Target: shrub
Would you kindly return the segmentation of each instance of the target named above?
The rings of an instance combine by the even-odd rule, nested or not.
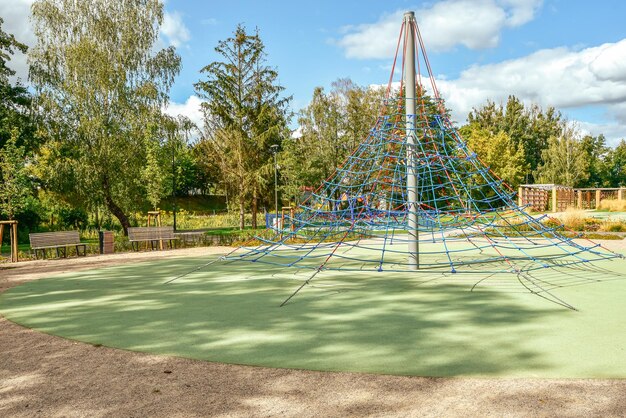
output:
[[[626,224],[622,221],[613,221],[607,220],[602,223],[600,227],[600,231],[609,232],[626,232]]]
[[[77,208],[61,208],[58,215],[59,217],[59,222],[60,226],[64,228],[85,229],[88,224],[88,214],[84,210]]]
[[[562,221],[566,228],[571,230],[578,231],[586,230],[586,228],[590,223],[586,213],[582,210],[569,207],[564,213],[561,218]]]
[[[619,200],[607,199],[605,200],[601,200],[599,206],[598,205],[598,210],[616,211],[626,211],[626,200]]]

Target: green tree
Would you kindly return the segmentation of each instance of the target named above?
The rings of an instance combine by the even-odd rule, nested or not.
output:
[[[28,205],[28,199],[31,195],[30,183],[28,179],[25,163],[26,161],[24,148],[16,146],[19,133],[18,129],[14,127],[11,138],[7,142],[4,147],[0,148],[0,213],[4,214],[9,220],[13,220],[18,213]]]
[[[170,185],[168,189],[169,194],[179,196],[184,195],[188,195],[194,190],[206,190],[207,186],[206,182],[201,172],[197,157],[194,152],[194,146],[190,142],[191,137],[197,133],[198,128],[189,118],[179,115],[173,122],[172,129],[168,132],[165,159],[169,164],[165,165],[172,168],[168,171],[166,183]]]
[[[332,174],[354,149],[367,138],[370,129],[374,126],[381,107],[384,90],[364,88],[355,84],[349,79],[339,79],[333,83],[330,91],[326,93],[322,87],[315,87],[310,104],[300,111],[298,120],[300,128],[298,137],[285,141],[281,161],[284,182],[283,189],[291,197],[299,197],[303,186],[315,187]]]
[[[5,33],[2,29],[4,21],[0,17],[0,149],[15,135],[14,128],[18,128],[17,135],[16,146],[25,146],[25,153],[30,154],[36,146],[33,126],[30,112],[31,100],[31,96],[27,88],[18,80],[13,86],[8,79],[15,74],[15,71],[9,67],[10,60],[15,51],[27,52],[27,46],[15,39],[14,35]]]
[[[586,156],[587,166],[587,179],[583,185],[587,187],[606,187],[610,182],[609,174],[608,172],[609,168],[606,162],[607,153],[609,152],[609,148],[606,145],[605,137],[601,134],[595,137],[590,135],[585,135],[581,141],[581,146]]]
[[[39,221],[38,212],[39,206],[37,201],[32,197],[32,192],[35,188],[36,179],[28,175],[26,167],[32,160],[38,145],[31,114],[31,95],[19,79],[14,83],[10,83],[10,77],[16,74],[10,66],[10,61],[16,51],[27,53],[27,47],[2,29],[4,22],[0,17],[0,216],[8,217],[12,219],[20,219],[20,229],[34,227]]]
[[[163,165],[159,158],[160,144],[154,133],[154,129],[147,129],[145,146],[146,150],[146,162],[142,169],[141,174],[142,183],[145,187],[147,200],[149,201],[153,210],[157,209],[159,203],[165,194],[165,175],[163,171]]]
[[[573,124],[563,120],[560,135],[550,137],[548,147],[543,151],[542,156],[543,163],[537,169],[535,176],[541,183],[561,184],[566,186],[577,187],[584,183],[587,179],[589,163],[577,127]]]
[[[287,127],[289,117],[287,107],[290,97],[282,97],[283,87],[277,83],[278,74],[276,70],[266,65],[266,54],[258,30],[253,34],[247,33],[244,25],[238,25],[232,37],[219,42],[215,50],[224,60],[210,63],[200,71],[207,77],[195,84],[197,93],[208,101],[202,104],[205,115],[205,130],[201,145],[207,157],[213,159],[219,170],[221,183],[230,195],[234,195],[238,203],[240,216],[240,228],[244,228],[244,217],[247,200],[251,202],[253,225],[255,229],[259,201],[262,195],[268,195],[272,169],[272,155],[269,148],[273,145],[279,145],[288,132]]]
[[[608,183],[606,185],[609,187],[622,187],[626,186],[626,140],[622,139],[614,149],[610,149],[604,159],[607,170]]]
[[[533,182],[535,172],[542,161],[543,151],[548,147],[549,137],[559,136],[561,127],[561,114],[551,107],[543,111],[536,103],[526,107],[516,96],[509,96],[506,105],[496,105],[493,101],[489,101],[480,108],[474,108],[468,116],[468,125],[482,129],[492,134],[496,134],[501,131],[507,134],[516,148],[524,148],[524,158],[527,163],[526,170],[524,174],[524,182]]]
[[[490,132],[475,125],[467,125],[461,129],[461,133],[467,142],[469,148],[477,154],[481,161],[487,165],[497,176],[501,178],[515,189],[523,180],[528,168],[525,158],[523,146],[516,146],[508,134],[501,130],[495,133]]]
[[[81,2],[70,0],[37,0],[32,7],[33,22],[38,44],[30,52],[31,80],[36,90],[41,127],[47,138],[46,148],[41,159],[47,187],[51,187],[63,198],[86,207],[103,203],[120,222],[125,231],[130,226],[128,212],[137,208],[139,202],[145,201],[145,188],[141,187],[142,172],[146,164],[148,152],[145,136],[145,127],[159,125],[171,85],[180,68],[180,58],[172,47],[154,51],[163,17],[163,3],[158,0],[128,0],[120,1],[96,0]]]

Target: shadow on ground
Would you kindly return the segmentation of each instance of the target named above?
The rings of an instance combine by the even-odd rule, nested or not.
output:
[[[97,270],[26,283],[0,295],[0,312],[10,320],[44,332],[91,343],[132,350],[222,362],[276,367],[429,376],[589,377],[626,377],[626,308],[622,296],[626,290],[626,281],[611,270],[577,270],[551,271],[546,278],[536,273],[534,280],[552,284],[549,290],[581,309],[577,313],[527,292],[514,274],[483,278],[479,275],[440,275],[411,278],[401,274],[324,272],[285,307],[278,306],[309,274],[249,263],[217,263],[165,286],[163,282],[206,261],[198,259],[178,259]],[[579,286],[583,280],[596,283],[589,286]]]

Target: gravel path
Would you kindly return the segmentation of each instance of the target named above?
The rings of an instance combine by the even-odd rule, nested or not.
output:
[[[194,416],[368,416],[588,416],[609,417],[626,416],[626,380],[581,380],[430,378],[388,376],[347,373],[328,373],[231,365],[157,356],[100,347],[39,333],[12,323],[0,317],[0,416],[20,417],[25,416],[118,416],[122,417],[151,416],[183,417]],[[62,273],[158,258],[208,255],[223,252],[228,248],[211,247],[159,252],[131,253],[63,260],[43,260],[0,266],[0,292],[23,282]],[[606,241],[608,248],[624,251],[624,241]]]

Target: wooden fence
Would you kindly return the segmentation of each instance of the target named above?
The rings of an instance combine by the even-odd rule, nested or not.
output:
[[[527,184],[519,186],[518,193],[518,204],[540,212],[548,211],[555,212],[565,211],[569,207],[575,207],[579,209],[597,209],[603,200],[624,200],[626,197],[626,188],[586,188],[576,189],[566,186],[551,184]]]

